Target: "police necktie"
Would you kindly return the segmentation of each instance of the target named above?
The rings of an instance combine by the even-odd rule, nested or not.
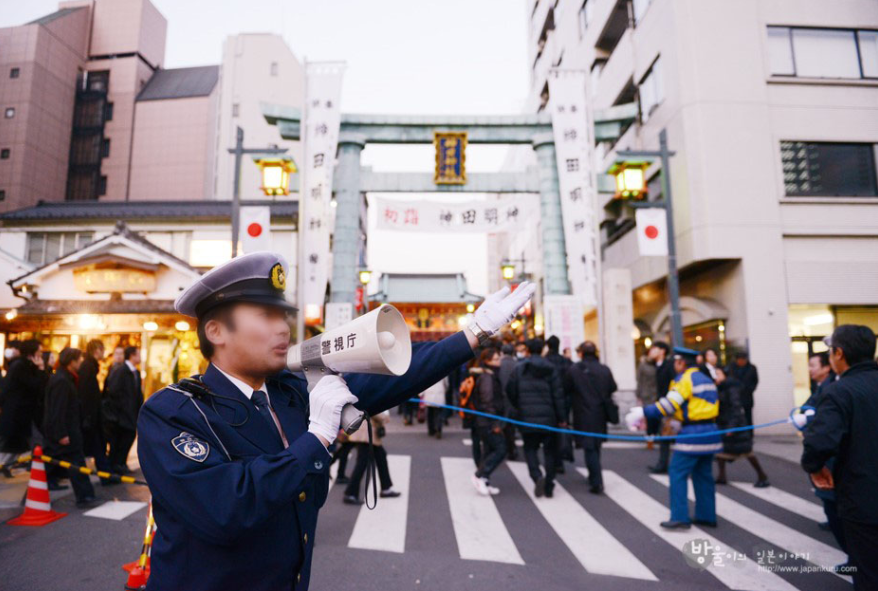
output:
[[[266,393],[260,390],[254,390],[251,397],[251,400],[257,408],[257,409],[267,422],[271,430],[276,436],[278,441],[282,443],[282,440],[276,424],[270,410],[267,395]]]

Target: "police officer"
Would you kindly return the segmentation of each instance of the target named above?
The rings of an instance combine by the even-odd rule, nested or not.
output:
[[[138,421],[138,452],[142,469],[151,489],[156,526],[148,590],[249,590],[308,589],[318,510],[327,497],[330,455],[327,449],[338,433],[342,407],[348,402],[373,415],[417,394],[472,357],[474,348],[498,331],[532,295],[535,287],[525,283],[510,295],[508,287],[488,297],[466,329],[437,343],[415,345],[409,372],[399,377],[356,374],[323,377],[309,394],[304,376],[286,371],[285,364],[290,335],[290,316],[297,311],[284,298],[286,263],[279,255],[263,252],[241,256],[210,271],[182,293],[174,304],[178,312],[197,318],[200,349],[210,364],[199,380],[184,380],[152,395],[143,406]]]
[[[652,405],[632,408],[626,417],[626,422],[630,428],[642,428],[646,418],[670,417],[682,424],[678,436],[695,436],[678,439],[674,445],[674,451],[669,468],[671,519],[659,524],[666,529],[689,529],[693,522],[702,526],[713,527],[717,525],[715,507],[715,484],[712,472],[713,455],[722,449],[721,437],[717,432],[716,420],[719,406],[717,389],[712,379],[696,366],[697,351],[681,347],[673,347],[675,376],[667,394]],[[687,497],[688,480],[691,475],[696,499],[695,519],[690,521]]]

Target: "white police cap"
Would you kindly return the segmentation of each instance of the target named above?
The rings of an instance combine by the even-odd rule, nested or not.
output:
[[[286,260],[278,254],[267,252],[257,252],[237,257],[212,269],[178,296],[174,305],[177,312],[192,317],[201,317],[209,310],[226,303],[239,302],[249,302],[276,306],[293,311],[298,310],[285,299],[286,278],[288,267]]]

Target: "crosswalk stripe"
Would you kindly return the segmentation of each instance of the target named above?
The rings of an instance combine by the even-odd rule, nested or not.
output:
[[[99,506],[84,513],[85,516],[101,518],[120,521],[132,514],[147,506],[146,502],[118,501],[109,501]]]
[[[468,458],[442,457],[441,464],[452,521],[459,552],[461,559],[488,561],[523,565],[524,563],[492,499],[478,494],[471,483],[471,477],[475,470],[472,460]]]
[[[724,543],[697,527],[693,527],[688,530],[666,530],[658,524],[668,518],[668,509],[645,492],[642,491],[614,472],[609,470],[602,471],[607,496],[615,502],[654,534],[676,548],[681,549],[686,542],[695,539],[707,539],[712,546],[727,547]],[[738,590],[761,591],[795,591],[795,587],[774,573],[760,570],[757,562],[748,558],[731,566],[708,566],[706,571],[730,588]],[[583,468],[576,469],[585,476],[588,472]],[[681,555],[680,564],[684,564],[684,559]]]
[[[847,557],[842,551],[810,537],[741,504],[722,494],[716,494],[716,507],[717,513],[743,529],[787,551],[798,554],[803,553],[809,562],[828,568],[846,561]],[[668,475],[652,475],[653,479],[668,487],[669,483]],[[694,501],[694,493],[690,482],[688,489],[688,498]]]
[[[826,517],[822,507],[816,503],[803,499],[800,497],[786,492],[773,486],[762,488],[755,488],[751,483],[743,482],[731,482],[730,484],[735,487],[779,507],[792,512],[819,523],[825,521]]]
[[[405,551],[405,543],[408,507],[411,455],[388,455],[388,467],[393,480],[394,489],[402,493],[400,498],[382,499],[371,511],[365,504],[361,508],[348,544],[352,548],[378,550],[401,553]]]
[[[537,498],[534,494],[532,481],[525,462],[507,462],[506,464],[549,524],[589,573],[658,581],[655,575],[620,542],[614,537],[581,505],[559,484],[555,482],[553,498]]]

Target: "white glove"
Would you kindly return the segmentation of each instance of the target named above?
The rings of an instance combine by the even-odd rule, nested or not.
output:
[[[518,310],[528,302],[536,290],[536,284],[525,281],[518,285],[514,292],[510,293],[510,288],[507,286],[488,296],[475,312],[473,319],[480,329],[489,335],[493,335],[514,318]]]
[[[625,417],[625,422],[629,429],[629,430],[634,431],[642,430],[644,428],[645,418],[643,407],[638,406],[631,408]]]
[[[337,375],[329,375],[320,379],[309,395],[310,411],[308,431],[326,440],[331,444],[337,437],[341,420],[341,413],[345,404],[357,402],[358,398],[351,393],[342,377]]]
[[[816,414],[814,409],[808,409],[803,412],[793,414],[792,419],[793,424],[800,430],[803,430],[811,419]]]

